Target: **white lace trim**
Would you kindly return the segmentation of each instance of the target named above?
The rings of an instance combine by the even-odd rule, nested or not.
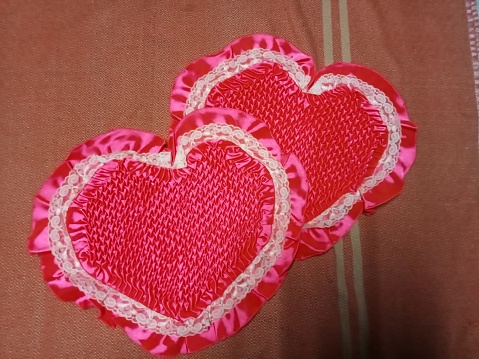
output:
[[[325,74],[318,79],[308,92],[316,95],[333,89],[340,85],[346,85],[359,91],[367,98],[369,102],[377,108],[380,114],[382,120],[387,127],[388,131],[388,144],[372,175],[366,178],[356,192],[343,195],[336,202],[317,217],[305,224],[303,228],[325,228],[333,226],[346,216],[356,202],[360,200],[362,195],[376,186],[381,182],[392,172],[398,161],[401,137],[401,123],[396,109],[389,98],[380,90],[352,75],[345,75]]]
[[[283,251],[284,242],[290,219],[290,192],[288,179],[284,168],[256,138],[237,127],[224,124],[210,124],[187,133],[179,138],[178,152],[174,164],[171,164],[171,152],[164,152],[155,154],[126,151],[103,155],[92,155],[78,163],[70,172],[52,198],[49,209],[49,235],[50,247],[60,269],[73,285],[117,315],[126,318],[144,328],[160,334],[184,337],[206,331],[213,322],[223,317],[252,291],[272,267]],[[92,277],[83,269],[75,254],[66,226],[66,214],[72,202],[99,168],[109,161],[127,158],[166,168],[184,168],[186,164],[186,156],[192,149],[202,143],[211,140],[223,140],[232,142],[243,149],[246,153],[260,162],[267,168],[273,180],[275,191],[275,211],[270,240],[262,249],[245,271],[237,277],[225,291],[222,296],[213,302],[197,318],[190,318],[183,322],[157,313]]]
[[[243,71],[256,64],[264,62],[272,62],[280,64],[288,73],[289,75],[302,90],[305,91],[311,79],[310,75],[306,75],[296,61],[289,57],[278,52],[259,48],[255,48],[246,51],[240,55],[235,56],[231,59],[225,60],[219,64],[211,71],[207,74],[199,78],[194,84],[186,101],[186,106],[184,114],[187,115],[195,110],[203,108],[211,89],[217,84]]]

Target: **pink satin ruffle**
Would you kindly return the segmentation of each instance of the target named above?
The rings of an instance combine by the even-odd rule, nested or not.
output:
[[[193,62],[183,70],[175,80],[172,91],[170,101],[170,111],[172,115],[174,123],[172,127],[178,122],[183,119],[187,101],[191,88],[197,80],[217,67],[220,63],[248,50],[255,49],[266,49],[275,51],[292,59],[296,62],[307,76],[313,76],[315,67],[313,58],[299,51],[294,45],[283,39],[266,34],[255,34],[242,37],[235,40],[222,50],[213,55],[203,57]]]
[[[252,318],[265,302],[273,296],[281,285],[294,259],[298,246],[298,239],[304,220],[302,209],[305,204],[308,187],[306,182],[304,169],[294,155],[282,154],[276,142],[272,139],[266,126],[252,117],[239,111],[231,110],[205,109],[193,113],[177,128],[170,138],[170,144],[175,144],[177,138],[186,132],[211,123],[227,123],[241,128],[257,138],[282,164],[287,174],[290,187],[291,207],[291,217],[282,254],[254,290],[249,293],[244,299],[225,316],[212,324],[207,331],[197,335],[182,337],[161,335],[141,328],[136,324],[114,314],[97,301],[91,299],[71,284],[58,267],[49,247],[48,230],[48,214],[49,204],[55,192],[75,165],[80,161],[94,154],[99,155],[128,150],[140,153],[157,153],[168,150],[165,146],[165,141],[156,135],[135,130],[125,129],[115,130],[87,141],[73,150],[69,156],[43,185],[34,200],[33,221],[33,230],[28,242],[29,251],[40,256],[44,278],[51,290],[62,300],[74,302],[81,308],[96,306],[100,313],[99,318],[109,325],[122,327],[131,339],[153,354],[170,356],[199,350],[236,333]],[[80,237],[72,240],[81,243]],[[77,227],[70,232],[74,235]],[[85,248],[80,245],[79,251]],[[95,186],[95,180],[90,185]]]

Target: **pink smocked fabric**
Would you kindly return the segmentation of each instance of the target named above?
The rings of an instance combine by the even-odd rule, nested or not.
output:
[[[182,168],[166,168],[131,159],[115,159],[106,163],[98,169],[68,207],[65,223],[74,253],[86,273],[100,282],[158,313],[182,321],[196,317],[224,293],[236,278],[241,275],[270,240],[275,212],[275,190],[272,176],[261,163],[232,142],[217,139],[204,142],[192,148],[186,157],[186,166]],[[176,151],[177,138],[209,124],[228,124],[254,136],[285,169],[290,190],[290,221],[279,257],[259,282],[245,297],[222,317],[207,324],[207,329],[196,335],[178,336],[158,334],[107,308],[107,301],[94,300],[72,284],[64,267],[59,269],[55,242],[58,231],[48,223],[56,222],[56,213],[52,213],[52,199],[64,181],[72,181],[72,169],[82,161],[92,156],[129,151],[154,154],[170,152],[164,141],[154,134],[125,129],[116,130],[90,140],[73,150],[67,159],[46,182],[35,198],[32,235],[29,241],[29,251],[40,255],[45,281],[61,300],[76,302],[82,308],[96,306],[101,312],[100,318],[110,325],[123,327],[130,338],[154,354],[171,355],[193,352],[234,334],[246,324],[266,301],[277,291],[294,259],[298,246],[297,238],[304,220],[302,212],[305,203],[307,188],[304,171],[299,161],[292,155],[283,155],[266,126],[251,116],[238,111],[205,109],[189,115],[170,137],[170,149]]]
[[[265,122],[282,150],[295,154],[304,165],[310,189],[304,213],[306,223],[302,232],[297,259],[303,259],[327,250],[349,231],[362,212],[372,213],[374,208],[396,196],[402,189],[405,175],[415,158],[415,127],[410,121],[403,101],[394,88],[383,77],[371,70],[359,65],[342,63],[334,64],[316,72],[312,58],[300,51],[285,40],[268,35],[258,34],[237,39],[217,54],[200,58],[188,66],[178,77],[174,85],[171,98],[172,130],[181,122],[184,115],[192,110],[203,107],[232,108],[244,111]],[[328,81],[328,75],[352,76],[355,80],[339,83],[333,88],[327,89],[316,95],[316,86]],[[389,169],[385,166],[384,174],[377,168],[380,163],[383,167],[385,153],[400,152],[397,161]],[[358,193],[361,198],[344,209],[335,204],[344,196]],[[372,103],[371,94],[361,90],[361,81],[380,91]],[[330,223],[325,225],[310,221],[327,212],[332,213]],[[397,112],[397,125],[386,123],[383,117],[393,112],[392,105]],[[375,175],[380,176],[373,187],[365,190],[360,187]],[[379,109],[382,100],[391,102],[392,106]],[[395,141],[394,136],[400,136],[400,145],[387,145]],[[400,135],[394,127],[400,127]]]

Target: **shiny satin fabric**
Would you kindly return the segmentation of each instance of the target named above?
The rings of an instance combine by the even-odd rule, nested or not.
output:
[[[326,67],[318,72],[311,81],[310,89],[323,74],[332,73],[346,75],[353,75],[380,90],[391,100],[399,116],[401,127],[401,142],[398,161],[392,172],[381,182],[371,190],[361,194],[361,201],[355,204],[344,219],[332,227],[324,229],[315,228],[303,229],[301,236],[301,244],[298,250],[297,257],[302,259],[310,257],[319,253],[323,253],[329,249],[338,241],[347,234],[362,213],[373,214],[376,208],[400,194],[404,186],[404,178],[414,162],[416,155],[416,125],[410,121],[404,101],[392,84],[375,71],[360,65],[347,63],[337,63]]]
[[[71,205],[67,214],[66,223],[76,256],[87,273],[154,311],[181,321],[196,317],[218,298],[239,275],[243,273],[271,237],[275,202],[275,192],[272,178],[266,168],[236,145],[226,141],[210,141],[193,148],[187,157],[187,167],[179,169],[164,168],[128,159],[110,161],[99,169]]]
[[[196,107],[209,106],[223,106],[241,109],[261,119],[270,118],[266,122],[281,146],[281,138],[291,137],[293,142],[303,140],[299,149],[292,146],[283,146],[300,157],[306,171],[311,188],[306,210],[306,222],[322,213],[325,207],[330,208],[332,202],[344,194],[357,192],[361,181],[348,179],[334,195],[321,193],[319,184],[324,176],[326,185],[332,185],[339,178],[344,178],[340,164],[344,156],[340,155],[335,158],[334,151],[323,154],[317,151],[310,143],[324,136],[324,130],[314,133],[315,121],[325,121],[324,113],[306,119],[307,126],[299,132],[295,131],[296,124],[292,125],[286,121],[279,120],[284,114],[295,110],[299,107],[301,112],[308,112],[308,106],[298,101],[297,91],[308,92],[323,75],[352,75],[381,91],[389,98],[398,113],[401,129],[401,141],[398,161],[392,171],[378,184],[371,189],[360,194],[360,200],[353,205],[342,219],[327,227],[307,226],[302,231],[299,248],[296,259],[304,259],[328,250],[351,229],[361,213],[372,213],[374,208],[396,196],[404,187],[404,178],[415,158],[416,127],[409,119],[404,102],[398,93],[388,81],[372,70],[356,64],[340,63],[328,66],[316,72],[313,59],[285,40],[267,34],[256,34],[237,39],[216,54],[203,57],[191,63],[178,76],[172,90],[170,109],[173,119],[170,131],[181,124],[193,91],[210,85],[204,83],[213,74],[218,77],[222,66],[235,59],[240,63],[239,57],[252,50],[272,51],[285,57],[278,59],[271,56],[257,61],[253,66],[247,69],[239,67],[231,77],[225,76],[212,88],[206,88],[210,95],[204,103],[198,102]],[[385,149],[384,142],[388,137],[384,123],[380,123],[376,105],[363,100],[361,111],[367,112],[370,119],[370,132],[379,131],[377,145],[370,144],[369,157],[359,156],[359,153],[352,154],[354,165],[345,166],[346,171],[360,163],[363,170],[359,177],[366,179],[371,173]],[[302,89],[296,86],[285,87],[285,92],[270,96],[271,88],[260,88],[258,79],[285,63],[285,59],[293,59],[302,71],[300,75],[288,74],[292,77],[309,78],[309,83]],[[334,164],[328,173],[327,165],[321,176],[315,175],[316,167],[321,162]],[[286,83],[285,71],[281,72],[275,71],[274,80]],[[344,133],[343,141],[331,142],[336,149],[347,144],[348,133]],[[340,86],[321,95],[329,94],[333,99],[341,95]],[[252,94],[246,99],[243,85],[248,82],[252,84],[249,88]],[[343,116],[339,115],[336,122],[339,124],[347,122],[351,115]],[[364,136],[358,133],[351,139],[355,141]],[[313,104],[318,97],[307,94]],[[267,99],[260,109],[256,105],[265,98]],[[284,100],[282,96],[294,99],[289,103]],[[353,118],[353,122],[362,116],[355,114]],[[327,201],[321,201],[321,196],[326,196]],[[198,101],[196,92],[192,99]],[[279,101],[277,106],[271,105],[275,101]],[[301,150],[306,155],[300,156]],[[317,194],[311,198],[311,193]],[[294,87],[294,91],[288,90]]]
[[[311,94],[302,91],[283,67],[276,63],[264,62],[253,66],[217,84],[208,94],[205,107],[234,108],[250,114],[264,122],[270,129],[273,136],[284,151],[294,153],[302,163],[305,168],[310,186],[305,211],[305,222],[307,223],[332,206],[344,193],[355,192],[366,177],[371,176],[387,146],[387,129],[375,107],[371,105],[363,94],[346,86],[339,86],[332,90],[317,94]]]
[[[69,156],[43,185],[34,201],[33,224],[33,233],[29,239],[28,246],[31,253],[40,255],[44,278],[51,290],[62,300],[75,302],[80,308],[97,307],[100,313],[100,319],[110,325],[122,327],[131,339],[153,354],[170,355],[194,352],[236,333],[250,320],[266,301],[274,295],[281,285],[293,261],[299,244],[297,239],[304,221],[302,210],[304,206],[308,189],[303,168],[294,155],[282,154],[278,146],[271,136],[266,126],[251,116],[235,110],[215,110],[205,109],[191,114],[170,138],[170,144],[176,143],[176,139],[187,132],[212,123],[233,125],[254,136],[282,165],[287,175],[290,191],[290,201],[291,213],[284,246],[278,259],[253,290],[224,316],[212,322],[208,329],[200,334],[182,337],[159,334],[141,327],[133,322],[110,311],[101,303],[88,297],[70,282],[59,267],[50,249],[48,227],[50,202],[54,194],[71,171],[79,162],[92,155],[100,155],[126,151],[155,154],[169,151],[164,140],[153,134],[134,130],[124,129],[115,130],[87,141],[73,150]],[[97,171],[70,210],[67,224],[72,237],[73,245],[84,269],[92,276],[100,278],[108,285],[118,286],[112,279],[120,280],[113,271],[107,273],[108,265],[102,267],[102,276],[98,271],[98,262],[93,267],[89,256],[85,238],[89,236],[93,223],[86,221],[84,205],[94,197],[94,191],[106,181],[116,178],[119,166],[132,166],[133,173],[146,173],[150,176],[158,175],[165,170],[151,169],[147,165],[129,160],[125,162],[117,161],[108,162],[105,168]],[[260,249],[270,230],[271,204],[267,204],[261,211],[265,217],[261,223],[262,229],[253,248]],[[251,162],[243,152],[230,143],[220,145],[229,151],[229,158],[241,159],[244,163],[235,163],[241,168]],[[196,165],[200,165],[205,154],[205,148],[190,152],[185,171],[192,171]],[[268,180],[260,186],[266,190],[266,197],[271,195]],[[209,294],[218,298],[225,286],[219,285],[216,292]],[[163,224],[150,222],[150,228],[153,229]],[[181,175],[171,176],[167,179],[181,180]],[[103,255],[107,255],[118,248],[109,248]],[[144,256],[141,260],[154,260]],[[99,203],[100,208],[106,204]],[[131,270],[142,270],[137,267]],[[173,155],[172,163],[176,160]],[[99,211],[98,205],[94,210]],[[225,283],[229,280],[222,278]]]
[[[292,44],[284,39],[265,34],[257,34],[239,38],[235,40],[222,50],[213,55],[202,57],[186,67],[177,77],[173,86],[170,101],[170,110],[175,124],[184,118],[186,104],[191,88],[200,77],[207,74],[216,68],[218,64],[230,59],[248,50],[255,49],[268,49],[279,53],[292,59],[298,64],[305,76],[314,77],[314,60],[310,56],[303,53]]]

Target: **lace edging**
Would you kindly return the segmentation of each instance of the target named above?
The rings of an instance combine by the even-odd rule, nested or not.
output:
[[[304,228],[327,228],[333,226],[344,218],[351,209],[355,203],[361,200],[361,196],[375,187],[381,182],[394,170],[399,158],[399,151],[401,140],[401,125],[399,116],[396,109],[389,98],[380,90],[352,75],[345,75],[325,74],[319,78],[311,88],[309,92],[313,94],[319,94],[333,89],[341,85],[349,86],[361,92],[368,100],[373,105],[378,109],[382,120],[387,127],[388,131],[388,144],[372,175],[366,178],[356,192],[352,193],[348,193],[340,197],[332,206],[304,225]]]
[[[197,109],[203,108],[211,89],[219,83],[243,71],[256,64],[266,61],[277,63],[281,65],[288,73],[295,83],[304,91],[305,91],[311,79],[310,75],[306,75],[296,61],[289,57],[284,55],[279,52],[260,48],[255,48],[246,51],[240,55],[235,56],[231,59],[225,60],[219,64],[211,71],[197,80],[192,87],[186,102],[186,107],[184,113],[185,116]]]

